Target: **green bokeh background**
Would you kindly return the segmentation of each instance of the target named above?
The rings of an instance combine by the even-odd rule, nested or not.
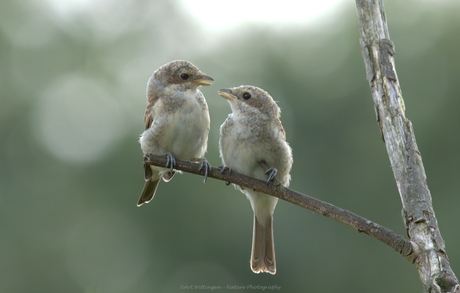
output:
[[[245,84],[260,86],[270,93],[282,109],[282,121],[294,154],[291,188],[347,209],[405,235],[400,201],[385,148],[379,133],[358,40],[359,31],[354,2],[344,5],[333,19],[320,20],[315,26],[277,28],[257,24],[240,26],[232,31],[210,34],[175,2],[138,0],[101,2],[90,11],[77,12],[68,17],[57,14],[45,1],[1,1],[0,13],[0,292],[187,292],[186,285],[221,286],[225,292],[227,286],[278,286],[286,292],[421,292],[422,288],[416,268],[389,247],[344,225],[288,203],[280,201],[275,212],[274,224],[278,271],[275,276],[253,274],[249,267],[253,211],[244,195],[214,179],[202,184],[202,177],[188,174],[177,176],[168,184],[162,183],[154,200],[138,209],[136,203],[143,184],[142,154],[137,140],[143,129],[146,82],[156,68],[174,59],[188,59],[216,80],[214,86],[202,88],[210,107],[211,125],[207,158],[213,166],[219,166],[218,145],[219,127],[230,112],[229,104],[216,93],[217,89]],[[460,123],[460,36],[459,4],[454,2],[386,1],[390,35],[396,47],[396,67],[407,109],[406,115],[413,123],[419,148],[422,154],[435,210],[453,270],[460,274],[459,192],[460,141],[457,128]],[[222,21],[231,16],[222,11]]]

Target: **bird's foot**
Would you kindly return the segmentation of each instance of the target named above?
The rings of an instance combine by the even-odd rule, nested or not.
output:
[[[151,155],[149,152],[147,155],[146,153],[143,157],[143,159],[144,163],[150,160],[150,155]]]
[[[209,163],[206,158],[202,158],[198,160],[202,161],[201,162],[200,168],[199,171],[201,171],[204,167],[205,171],[203,184],[204,183],[206,183],[208,175],[208,171],[210,172],[212,167]]]
[[[222,168],[220,172],[220,176],[221,175],[226,171],[228,170],[230,176],[232,172],[232,169],[228,167],[224,166],[219,166],[219,168]]]
[[[167,159],[166,168],[170,167],[170,172],[172,173],[175,166],[176,162],[175,156],[171,153],[167,153],[166,155]]]
[[[228,167],[224,166],[219,166],[219,168],[222,168],[220,172],[220,176],[228,170],[230,176],[232,173],[232,169]],[[230,182],[226,182],[226,184],[227,186],[231,184]]]
[[[268,175],[267,185],[271,182],[273,183],[276,177],[276,175],[278,171],[277,169],[272,167],[272,168],[267,169],[265,173],[267,175]]]

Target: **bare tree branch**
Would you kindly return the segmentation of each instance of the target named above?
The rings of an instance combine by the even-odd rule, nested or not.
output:
[[[410,260],[410,255],[413,255],[411,243],[389,229],[364,218],[349,211],[284,187],[276,179],[274,183],[270,183],[240,174],[234,171],[230,172],[228,170],[221,172],[223,168],[216,168],[212,167],[208,172],[208,177],[227,182],[268,194],[315,212],[345,224],[354,228],[359,232],[363,232],[385,243]],[[200,171],[201,164],[176,159],[176,164],[174,168],[181,171],[198,175],[204,175],[204,167]],[[167,161],[166,156],[150,154],[148,160],[144,163],[161,167],[165,167]],[[265,165],[263,168],[268,169]]]
[[[417,147],[413,128],[411,122],[406,118],[404,102],[395,68],[395,64],[393,56],[395,52],[394,45],[390,39],[386,21],[386,17],[382,0],[356,0],[356,4],[360,27],[361,36],[360,43],[366,69],[366,76],[370,85],[379,127],[386,146],[403,206],[403,219],[413,247],[413,258],[420,275],[425,292],[460,292],[458,280],[451,268],[445,250],[445,243],[441,236],[433,208],[431,196],[428,186],[420,152]]]

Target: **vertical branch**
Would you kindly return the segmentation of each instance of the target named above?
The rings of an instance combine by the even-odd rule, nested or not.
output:
[[[395,52],[394,45],[390,39],[382,0],[356,0],[357,11],[359,19],[361,37],[360,41],[362,53],[366,69],[366,77],[370,86],[379,128],[383,139],[385,143],[403,206],[403,219],[413,247],[413,254],[410,258],[415,264],[419,272],[425,292],[460,292],[458,281],[450,266],[445,249],[445,243],[441,236],[433,208],[431,196],[427,183],[421,155],[417,147],[413,128],[411,122],[406,118],[404,102],[395,68],[395,64],[393,56]]]

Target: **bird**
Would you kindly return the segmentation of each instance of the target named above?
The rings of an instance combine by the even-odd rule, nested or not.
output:
[[[283,186],[288,187],[290,182],[290,173],[293,163],[292,150],[286,140],[286,135],[280,120],[280,109],[269,93],[258,87],[247,85],[243,85],[239,87],[220,89],[217,94],[229,101],[232,111],[220,128],[219,150],[223,165],[222,173],[228,168],[242,174],[270,182],[276,178]],[[276,274],[276,264],[273,233],[273,215],[278,198],[244,187],[233,185],[248,197],[254,213],[252,248],[250,266],[254,273],[264,273]]]
[[[212,85],[214,79],[200,71],[197,67],[187,60],[174,60],[158,68],[148,80],[146,92],[147,102],[144,119],[144,130],[139,139],[140,145],[144,155],[144,186],[137,204],[138,207],[151,201],[155,194],[161,178],[166,182],[171,180],[176,172],[174,168],[176,159],[196,161],[201,161],[201,167],[205,169],[205,176],[211,167],[204,156],[207,150],[207,144],[210,127],[210,117],[207,102],[199,87]],[[167,168],[153,166],[146,163],[150,154],[167,155]]]

